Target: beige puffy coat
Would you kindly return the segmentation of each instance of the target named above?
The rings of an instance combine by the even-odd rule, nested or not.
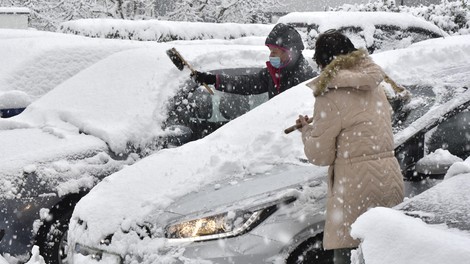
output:
[[[329,165],[328,194],[326,220],[324,234],[324,249],[332,249],[357,247],[359,242],[350,236],[350,226],[357,218],[369,208],[380,206],[391,207],[403,201],[403,180],[398,163],[394,155],[394,144],[391,123],[391,109],[384,92],[379,86],[384,74],[381,68],[372,61],[365,50],[358,50],[346,55],[339,56],[328,65],[319,76],[307,85],[313,89],[316,97],[314,109],[313,124],[302,128],[302,136],[306,156],[314,164],[323,166]]]

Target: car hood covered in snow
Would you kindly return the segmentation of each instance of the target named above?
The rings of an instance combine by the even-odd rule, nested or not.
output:
[[[178,199],[163,211],[178,216],[184,215],[188,218],[195,217],[200,217],[207,214],[215,214],[224,212],[250,208],[270,203],[288,197],[297,198],[299,190],[307,186],[312,187],[319,186],[325,183],[327,171],[326,167],[313,167],[306,164],[302,166],[282,164],[272,168],[268,173],[256,174],[245,178],[241,180],[230,178],[220,182],[215,182],[202,187],[196,192],[190,193]],[[319,199],[325,197],[326,193],[325,185],[320,188],[320,193],[316,195]],[[151,213],[147,221],[154,220]],[[164,224],[171,220],[165,219]]]
[[[470,257],[470,226],[468,221],[470,213],[470,195],[468,191],[470,187],[470,158],[465,161],[454,163],[449,170],[442,182],[430,189],[405,201],[393,209],[385,208],[373,208],[360,217],[352,226],[352,235],[361,239],[362,243],[360,248],[362,256],[352,256],[358,260],[363,258],[366,262],[391,264],[396,263],[427,263],[431,264],[450,263],[466,263]],[[393,250],[389,249],[390,244],[394,245]]]

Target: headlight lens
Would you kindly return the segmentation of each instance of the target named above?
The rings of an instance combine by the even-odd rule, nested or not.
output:
[[[217,239],[235,236],[246,232],[253,227],[269,214],[270,214],[275,210],[275,206],[251,212],[246,212],[242,211],[238,212],[229,212],[187,221],[167,226],[166,229],[166,237],[170,239],[176,239],[179,241],[199,241]]]

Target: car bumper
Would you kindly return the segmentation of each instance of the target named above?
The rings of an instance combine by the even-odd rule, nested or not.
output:
[[[192,259],[195,264],[204,260],[219,264],[230,263],[241,263],[245,264],[252,263],[272,263],[280,259],[282,264],[295,247],[303,241],[310,237],[314,237],[318,233],[322,232],[324,223],[324,215],[320,214],[311,219],[310,223],[303,223],[290,221],[272,222],[258,227],[248,233],[236,237],[214,240],[195,242],[181,242],[177,240],[165,239],[165,246],[157,249],[153,252],[138,252],[139,256],[131,254],[125,256],[121,256],[106,250],[102,250],[78,244],[72,245],[73,252],[70,253],[71,259],[68,260],[73,264],[94,263],[118,264],[125,263],[158,263],[161,258],[172,259],[172,263],[182,263]],[[183,254],[177,249],[184,249]],[[142,248],[148,247],[145,244]],[[172,256],[177,256],[174,260]],[[282,233],[278,231],[282,229]]]
[[[13,256],[29,255],[34,242],[35,235],[37,230],[35,227],[35,221],[40,219],[40,212],[41,208],[50,208],[55,201],[55,197],[35,197],[33,198],[7,199],[0,200],[1,207],[0,212],[0,254],[4,254],[7,253]]]
[[[205,260],[220,264],[229,263],[271,263],[268,260],[280,255],[285,244],[278,241],[269,241],[262,237],[251,235],[247,235],[242,239],[235,238],[229,239],[189,243],[184,244],[184,251],[182,258],[194,260]],[[130,263],[124,260],[130,259],[134,261],[146,263],[154,263],[154,261],[141,256],[120,256],[110,252],[92,248],[78,244],[74,245],[74,251],[69,261],[74,264],[81,264],[85,263],[89,264],[96,263],[117,264]],[[166,254],[162,252],[174,252],[178,247],[183,245],[176,242],[168,242],[168,247],[157,250],[166,258],[172,258],[171,253]],[[179,259],[182,263],[184,262],[178,257],[172,260],[177,264]]]

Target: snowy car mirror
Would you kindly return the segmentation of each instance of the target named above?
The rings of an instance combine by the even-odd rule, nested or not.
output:
[[[416,171],[417,173],[432,177],[443,177],[446,173],[450,166],[454,163],[464,161],[458,157],[453,155],[447,150],[441,149],[437,149],[436,151],[430,154],[419,160],[416,164]]]

